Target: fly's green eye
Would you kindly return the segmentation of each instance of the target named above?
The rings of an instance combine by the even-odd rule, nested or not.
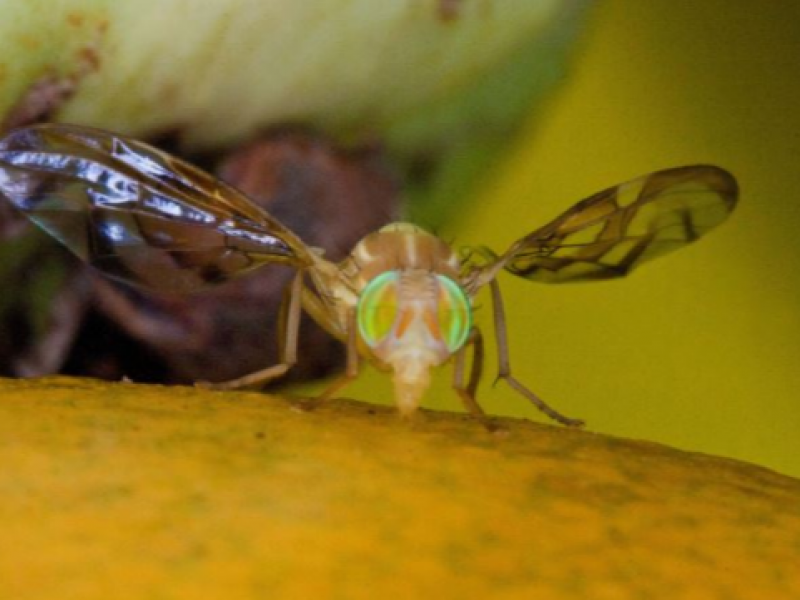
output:
[[[357,308],[357,321],[360,333],[362,337],[370,347],[375,347],[392,331],[398,312],[398,296],[397,292],[399,277],[398,271],[388,271],[374,278],[369,282],[360,295]]]
[[[450,352],[455,352],[462,347],[466,341],[471,329],[471,308],[469,300],[461,287],[451,279],[442,275],[436,275],[440,284],[438,304],[438,321],[442,338]]]

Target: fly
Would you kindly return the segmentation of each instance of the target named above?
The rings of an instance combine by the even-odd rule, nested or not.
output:
[[[555,283],[609,279],[623,276],[639,265],[697,240],[726,219],[736,206],[739,187],[731,174],[717,166],[695,165],[658,171],[608,189],[578,203],[551,222],[516,241],[501,255],[482,247],[458,255],[447,243],[413,224],[396,222],[364,237],[340,264],[330,261],[238,191],[206,173],[149,145],[99,130],[64,124],[42,124],[13,131],[0,141],[0,190],[15,206],[84,261],[113,279],[162,292],[189,292],[220,283],[267,264],[284,264],[296,270],[281,313],[281,358],[278,364],[227,382],[204,385],[222,390],[262,385],[285,374],[298,361],[298,332],[303,311],[346,346],[346,370],[320,396],[330,398],[356,377],[364,360],[393,374],[396,402],[402,415],[414,414],[429,384],[431,369],[453,361],[453,387],[471,414],[486,422],[476,398],[484,358],[482,333],[472,320],[474,299],[484,287],[491,292],[500,377],[554,421],[570,426],[581,426],[583,421],[563,416],[511,375],[504,305],[496,277],[502,270],[532,281]]]

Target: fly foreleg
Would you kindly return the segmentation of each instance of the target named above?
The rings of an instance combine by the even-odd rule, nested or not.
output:
[[[316,400],[323,401],[330,399],[343,388],[350,383],[358,376],[360,363],[357,346],[357,329],[355,311],[351,310],[347,316],[347,327],[345,344],[346,346],[346,366],[345,373],[337,378],[318,396]]]

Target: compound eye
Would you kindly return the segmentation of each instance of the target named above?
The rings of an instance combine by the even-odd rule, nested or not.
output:
[[[392,332],[398,313],[398,291],[399,273],[395,271],[389,271],[374,278],[369,282],[360,295],[357,307],[357,323],[361,336],[370,347],[376,347]]]
[[[472,325],[470,301],[462,288],[454,281],[448,277],[441,275],[436,275],[439,282],[438,315],[438,321],[442,339],[451,353],[460,349],[468,338]]]

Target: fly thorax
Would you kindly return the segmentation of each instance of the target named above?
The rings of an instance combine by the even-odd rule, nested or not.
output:
[[[443,275],[457,279],[461,270],[460,260],[450,247],[441,239],[410,223],[392,223],[365,237],[354,247],[350,255],[341,265],[343,273],[361,287],[376,277],[389,271],[420,270]]]

